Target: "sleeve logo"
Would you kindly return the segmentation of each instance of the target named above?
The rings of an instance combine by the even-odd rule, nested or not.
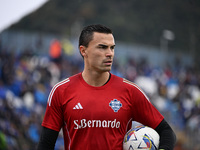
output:
[[[118,110],[122,107],[122,103],[116,99],[112,100],[111,101],[109,104],[109,106],[115,111],[113,112],[118,112]]]

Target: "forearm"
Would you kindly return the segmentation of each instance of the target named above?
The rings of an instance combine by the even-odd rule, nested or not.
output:
[[[176,142],[176,136],[174,132],[167,122],[163,119],[161,123],[157,126],[155,130],[157,131],[160,136],[160,140],[159,149],[169,150],[173,150],[174,147]]]
[[[55,145],[59,132],[43,127],[42,130],[39,143],[38,142],[37,150],[54,150]]]

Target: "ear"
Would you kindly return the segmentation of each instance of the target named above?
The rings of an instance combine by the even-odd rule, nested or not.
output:
[[[86,55],[86,47],[82,45],[79,47],[79,49],[81,54],[84,58]]]

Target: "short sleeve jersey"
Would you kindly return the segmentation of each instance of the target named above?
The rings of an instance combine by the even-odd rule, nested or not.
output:
[[[122,150],[123,139],[125,134],[131,127],[131,121],[137,121],[145,125],[155,128],[163,119],[163,117],[151,103],[142,90],[135,84],[123,78],[121,78],[112,74],[108,83],[100,87],[94,87],[87,84],[83,79],[81,73],[79,73],[64,80],[56,84],[52,89],[49,95],[47,107],[42,126],[58,131],[62,128],[64,137],[65,150],[80,150],[78,149],[92,150],[96,149],[101,150]]]

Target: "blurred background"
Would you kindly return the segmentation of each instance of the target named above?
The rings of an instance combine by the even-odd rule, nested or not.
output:
[[[90,24],[103,24],[109,27],[113,30],[116,42],[115,55],[115,60],[112,70],[113,74],[123,77],[138,84],[147,94],[155,106],[164,116],[175,131],[177,136],[177,141],[175,150],[200,150],[200,58],[200,0],[180,0],[172,1],[164,0],[160,1],[150,0],[112,0],[108,1],[104,0],[79,0],[75,1],[63,0],[50,1],[46,0],[32,0],[6,1],[0,0],[0,92],[0,150],[34,150],[39,140],[41,129],[41,124],[45,111],[48,95],[54,84],[61,80],[79,72],[83,70],[83,61],[78,50],[78,37],[83,27]],[[56,144],[56,150],[63,150],[63,143],[62,134],[60,134]]]

